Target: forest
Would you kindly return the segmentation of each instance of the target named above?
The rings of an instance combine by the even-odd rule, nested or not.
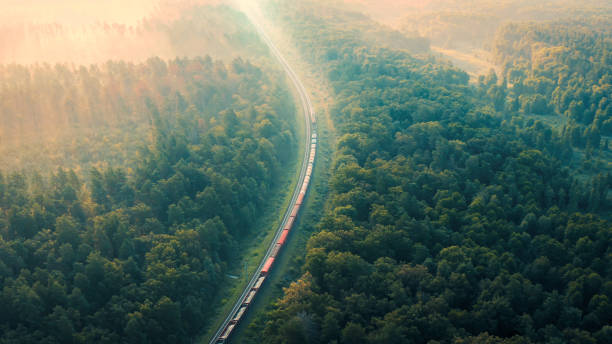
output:
[[[551,343],[610,344],[612,332],[612,6],[598,0],[493,1],[483,0],[370,1],[366,0],[264,0],[261,4],[270,27],[287,36],[278,44],[291,65],[297,58],[287,46],[298,50],[297,75],[314,89],[318,142],[335,137],[319,146],[313,179],[315,202],[305,200],[289,240],[262,288],[269,288],[272,301],[242,319],[239,342],[273,344],[394,344]],[[0,14],[0,198],[0,343],[196,343],[225,315],[215,305],[231,305],[231,281],[249,277],[231,275],[250,259],[243,249],[250,239],[264,237],[275,228],[259,228],[258,220],[278,211],[270,204],[283,203],[284,181],[293,178],[301,153],[296,96],[244,12],[215,0],[162,1],[148,14],[124,12],[131,20],[72,18],[77,24],[59,21],[15,23]],[[475,79],[434,52],[437,47],[488,49],[496,68]],[[61,0],[56,6],[69,6],[72,0]],[[123,8],[117,1],[108,7]]]
[[[109,150],[93,145],[82,153],[93,160],[106,160],[106,166],[92,165],[82,172],[61,167],[51,172],[28,170],[0,173],[0,330],[1,343],[170,343],[189,343],[200,333],[212,311],[208,306],[216,295],[232,252],[240,238],[253,230],[254,218],[262,209],[285,164],[295,158],[295,128],[292,97],[274,70],[265,70],[239,58],[229,64],[206,57],[166,61],[156,58],[140,64],[109,63],[102,67],[71,69],[64,67],[6,67],[6,75],[22,75],[6,82],[20,89],[19,96],[11,97],[14,108],[4,107],[25,114],[13,130],[22,125],[44,125],[46,120],[63,124],[56,129],[65,132],[79,127],[114,128],[137,151]],[[120,155],[136,154],[130,160],[129,168],[98,155],[108,151]],[[55,117],[38,118],[44,108],[52,109]],[[52,88],[67,98],[49,93],[50,85],[63,85]],[[80,109],[77,122],[72,116],[75,108]],[[111,135],[109,144],[121,144]]]
[[[555,115],[566,120],[567,124],[563,130],[570,137],[573,146],[580,147],[600,148],[602,135],[612,136],[612,105],[609,98],[612,93],[612,54],[612,31],[610,27],[597,29],[586,23],[560,22],[543,24],[509,24],[500,29],[494,42],[494,54],[499,64],[503,66],[505,82],[512,84],[508,101],[509,111],[520,111],[527,114],[546,115]]]
[[[378,7],[380,12],[375,17],[399,28],[402,32],[411,34],[416,33],[430,40],[433,45],[467,51],[474,49],[487,49],[491,47],[491,42],[499,28],[509,23],[524,22],[543,22],[559,20],[580,20],[605,26],[609,23],[612,13],[612,6],[609,2],[597,0],[541,0],[536,2],[527,0],[512,0],[506,1],[484,0],[472,0],[468,1],[456,0],[427,0],[423,1],[403,1],[404,6],[391,10],[384,5],[380,6],[375,2],[371,2],[370,7]],[[358,0],[344,0],[348,2],[358,2]]]
[[[137,155],[138,143],[149,140],[150,118],[147,101],[161,107],[164,99],[178,92],[189,93],[198,110],[209,114],[227,107],[227,100],[240,86],[240,80],[230,80],[215,92],[207,92],[211,85],[216,85],[201,65],[203,60],[221,73],[225,67],[218,61],[210,61],[210,55],[230,65],[234,60],[253,59],[259,64],[269,64],[265,47],[256,37],[254,29],[247,24],[245,14],[226,6],[187,6],[173,9],[170,13],[149,17],[142,23],[132,26],[114,23],[99,23],[77,28],[57,23],[30,25],[15,32],[0,26],[0,43],[12,35],[18,43],[0,51],[19,50],[14,60],[0,58],[0,91],[0,165],[7,170],[30,169],[53,170],[60,167],[86,171],[92,166],[100,164],[113,166],[132,167]],[[107,46],[122,47],[123,51],[103,49]],[[154,43],[154,48],[148,47],[146,42]],[[168,60],[174,61],[171,65],[163,65]],[[51,51],[60,51],[58,55],[51,54]]]
[[[249,342],[288,343],[608,343],[612,335],[612,272],[610,170],[605,168],[586,176],[572,168],[571,162],[579,147],[565,132],[531,116],[532,108],[514,107],[518,91],[530,96],[535,90],[521,87],[521,78],[510,88],[493,73],[474,86],[469,85],[466,73],[432,59],[417,59],[403,50],[394,50],[368,42],[346,22],[327,23],[317,13],[339,18],[351,17],[318,1],[302,1],[299,6],[288,0],[275,0],[270,7],[281,25],[292,23],[291,35],[312,64],[321,67],[333,86],[334,102],[331,112],[338,134],[327,207],[318,225],[319,232],[309,239],[301,277],[284,289],[282,297],[249,327]],[[551,74],[550,92],[540,95],[554,104],[551,93],[567,92],[568,106],[576,95],[567,87],[579,75],[593,82],[582,87],[594,91],[581,94],[594,116],[569,119],[591,129],[611,118],[606,96],[598,99],[597,87],[609,87],[610,57],[606,39],[596,35],[582,46],[576,44],[583,34],[560,38],[578,52],[585,46],[599,53],[600,58],[583,51],[593,65],[574,65],[561,56],[542,68],[535,64],[526,64],[525,76]],[[512,26],[503,30],[501,37],[513,38],[516,28]],[[499,40],[500,53],[513,42]],[[563,68],[567,77],[560,77],[556,68]],[[539,45],[520,40],[528,48]],[[535,38],[544,40],[547,36],[534,34]],[[522,61],[508,56],[507,61]]]

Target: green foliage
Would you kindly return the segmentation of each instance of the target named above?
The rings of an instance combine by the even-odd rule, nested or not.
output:
[[[543,24],[508,24],[500,29],[494,42],[494,53],[499,63],[503,66],[505,77],[512,85],[508,93],[508,104],[516,104],[515,109],[527,114],[550,115],[557,115],[566,117],[568,121],[564,129],[564,136],[574,147],[599,149],[601,144],[601,135],[612,135],[612,106],[609,99],[612,92],[612,41],[610,29],[596,29],[590,24],[579,22],[555,22]]]
[[[341,31],[309,10],[305,1],[296,9],[293,1],[275,1],[277,19],[293,25],[292,33],[313,64],[320,64],[331,80],[336,99],[331,112],[339,133],[327,210],[319,223],[320,231],[309,240],[301,279],[288,286],[283,296],[251,335],[263,343],[284,343],[289,341],[337,343],[493,343],[606,342],[602,339],[611,320],[607,299],[611,297],[611,223],[599,216],[610,212],[612,206],[606,195],[610,187],[610,176],[603,174],[589,182],[578,181],[568,167],[572,151],[560,134],[541,122],[526,122],[501,113],[505,107],[479,94],[484,87],[470,87],[463,72],[411,57],[403,52],[381,48]],[[498,86],[494,75],[482,79],[481,85]],[[334,60],[326,59],[329,48],[338,52]],[[540,112],[540,99],[534,99],[531,106]],[[506,92],[503,86],[491,92]]]
[[[212,311],[209,307],[216,295],[239,239],[253,230],[252,223],[270,195],[271,189],[294,153],[294,118],[291,97],[275,74],[238,58],[230,65],[207,58],[167,60],[153,59],[143,64],[108,63],[104,68],[76,69],[41,67],[26,68],[11,66],[8,70],[45,75],[46,82],[62,84],[59,80],[69,80],[67,88],[83,95],[93,92],[83,79],[99,85],[120,81],[91,96],[77,96],[75,100],[105,104],[117,111],[118,124],[140,121],[149,122],[151,139],[140,143],[131,168],[91,166],[88,176],[80,176],[72,170],[59,169],[46,178],[31,171],[0,174],[0,331],[0,342],[52,342],[79,343],[102,342],[190,343],[201,331]],[[49,94],[25,87],[22,99],[44,99],[31,104],[58,104]],[[96,118],[96,106],[85,112],[103,125],[109,118]],[[103,96],[111,87],[117,94]],[[33,119],[40,113],[32,112]]]

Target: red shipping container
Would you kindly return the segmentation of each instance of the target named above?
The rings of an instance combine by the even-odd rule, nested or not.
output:
[[[274,262],[274,258],[270,256],[264,265],[261,271],[261,275],[266,275],[269,273],[270,269]]]
[[[286,241],[289,231],[284,229],[280,236],[277,242],[278,244],[283,245]]]

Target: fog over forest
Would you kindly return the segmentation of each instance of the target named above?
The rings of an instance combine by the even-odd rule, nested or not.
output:
[[[105,62],[111,60],[143,61],[152,56],[167,58],[203,55],[214,51],[223,56],[228,56],[229,47],[213,46],[209,39],[214,36],[223,36],[224,32],[215,32],[215,27],[223,26],[206,23],[208,34],[208,43],[206,38],[198,44],[180,42],[178,35],[172,35],[178,20],[186,15],[185,10],[208,5],[220,5],[223,1],[213,0],[199,0],[177,1],[173,0],[97,1],[62,0],[54,1],[28,0],[8,0],[0,3],[0,63],[69,63],[85,64]],[[193,32],[183,39],[186,41],[199,30],[203,30],[202,21],[198,24],[191,21]],[[202,17],[202,13],[191,13],[192,19]],[[189,25],[188,21],[181,25]]]

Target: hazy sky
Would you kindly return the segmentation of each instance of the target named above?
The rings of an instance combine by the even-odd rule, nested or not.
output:
[[[99,21],[115,22],[127,24],[132,24],[152,13],[158,4],[158,0],[1,0],[0,5],[0,23],[4,24],[27,23],[39,23],[60,22],[67,25],[72,24],[86,24]]]
[[[152,29],[145,32],[138,30],[130,31],[129,27],[138,28],[144,18],[165,22],[169,22],[178,18],[184,9],[194,5],[217,4],[222,0],[0,0],[0,63],[20,63],[27,64],[43,62],[74,62],[80,64],[87,64],[119,59],[141,61],[153,56],[172,58],[181,53],[173,50],[167,37]],[[127,30],[106,29],[101,23],[126,25]]]

